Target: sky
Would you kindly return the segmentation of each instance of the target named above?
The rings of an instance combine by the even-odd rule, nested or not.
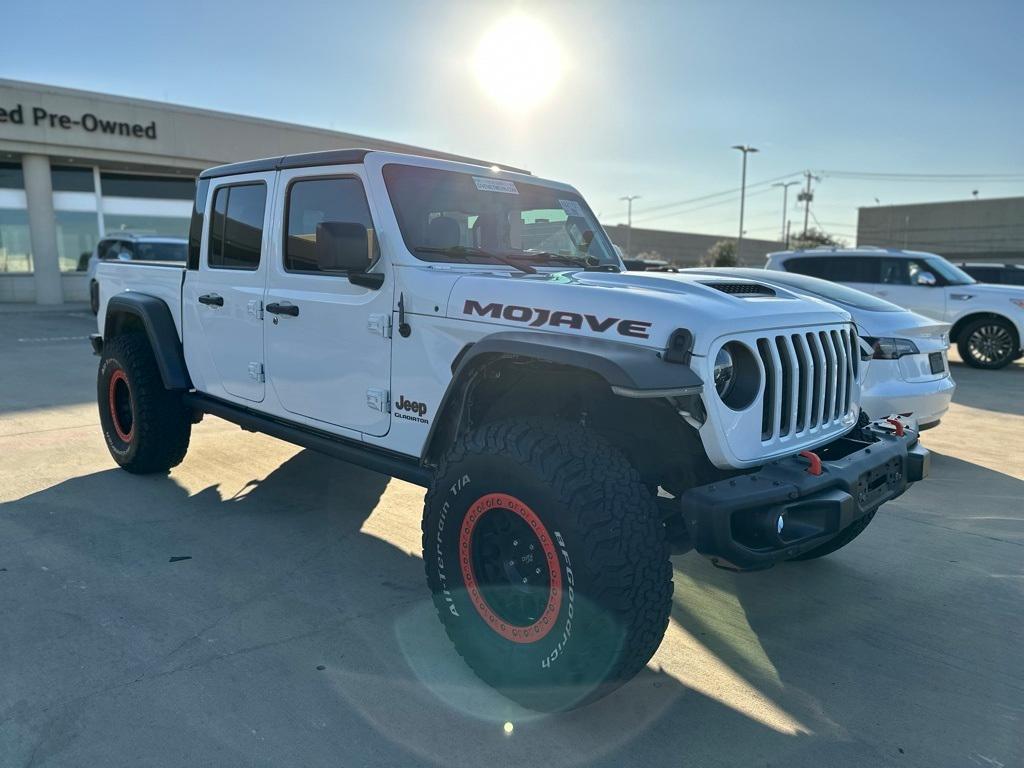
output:
[[[1021,0],[804,2],[703,2],[509,1],[241,2],[137,2],[16,0],[5,8],[0,77],[151,99],[363,134],[514,165],[577,186],[607,226],[626,222],[625,195],[640,195],[633,205],[634,226],[736,236],[738,226],[741,156],[731,145],[751,144],[760,150],[749,156],[745,237],[778,239],[783,222],[782,191],[771,182],[803,179],[805,169],[815,173],[812,223],[853,244],[858,206],[946,200],[1024,195],[1024,4]],[[787,215],[798,232],[804,221],[793,186]]]

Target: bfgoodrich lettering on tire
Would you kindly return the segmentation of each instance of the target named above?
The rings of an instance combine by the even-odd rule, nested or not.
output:
[[[601,437],[577,425],[514,419],[485,425],[456,443],[443,460],[426,497],[423,525],[424,563],[439,616],[457,650],[481,679],[524,705],[541,710],[567,709],[603,696],[639,672],[661,643],[671,607],[672,575],[664,529],[651,496],[624,456]]]
[[[127,334],[115,338],[105,345],[98,372],[97,397],[100,420],[105,440],[111,455],[120,466],[130,472],[141,474],[165,471],[180,463],[184,457],[190,440],[191,422],[188,411],[182,404],[180,393],[165,389],[148,339],[142,334]]]

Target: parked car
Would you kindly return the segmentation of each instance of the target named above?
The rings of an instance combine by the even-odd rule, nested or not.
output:
[[[99,305],[99,284],[96,278],[96,268],[99,262],[105,260],[174,262],[185,263],[187,251],[187,239],[161,236],[119,232],[109,234],[99,241],[88,261],[86,269],[89,287],[90,305],[92,312],[96,315]]]
[[[977,281],[981,283],[1024,286],[1024,264],[1003,264],[972,262],[966,262],[959,265],[961,269]]]
[[[811,250],[775,252],[768,255],[767,269],[798,273],[846,284],[933,319],[951,323],[950,340],[957,345],[961,358],[971,367],[993,369],[1001,368],[1024,355],[1024,287],[982,284],[942,257],[931,253],[873,248],[820,248]]]
[[[859,421],[862,372],[857,332],[847,311],[803,295],[741,278],[627,272],[587,203],[572,186],[509,170],[377,151],[341,150],[244,162],[203,171],[197,185],[186,266],[105,260],[98,268],[101,304],[93,347],[101,356],[96,385],[102,432],[113,460],[130,473],[165,472],[185,458],[193,422],[206,413],[427,487],[422,528],[424,568],[439,618],[460,654],[482,679],[523,704],[539,709],[567,709],[606,694],[642,670],[661,642],[672,609],[672,551],[695,549],[723,568],[758,571],[780,561],[816,559],[842,548],[864,530],[880,506],[926,475],[929,455],[906,420]],[[795,376],[794,355],[806,360]]]
[[[947,357],[949,324],[935,321],[853,288],[801,274],[750,268],[695,268],[684,272],[750,279],[820,299],[836,305],[850,313],[862,340],[871,350],[864,356],[869,362],[864,379],[861,397],[861,411],[870,418],[881,418],[894,413],[914,418],[922,430],[937,426],[948,409],[956,387],[949,370]]]

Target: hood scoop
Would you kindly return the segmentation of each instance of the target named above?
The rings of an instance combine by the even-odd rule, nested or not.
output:
[[[736,295],[741,297],[776,296],[776,291],[769,286],[751,282],[702,282],[701,284],[710,287],[728,294]]]

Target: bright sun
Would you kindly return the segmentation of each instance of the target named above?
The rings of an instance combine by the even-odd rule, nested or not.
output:
[[[544,24],[528,16],[516,15],[501,19],[483,35],[476,49],[473,60],[475,74],[481,86],[490,98],[508,110],[529,110],[545,101],[551,94],[561,78],[564,67],[563,54],[556,38]]]

